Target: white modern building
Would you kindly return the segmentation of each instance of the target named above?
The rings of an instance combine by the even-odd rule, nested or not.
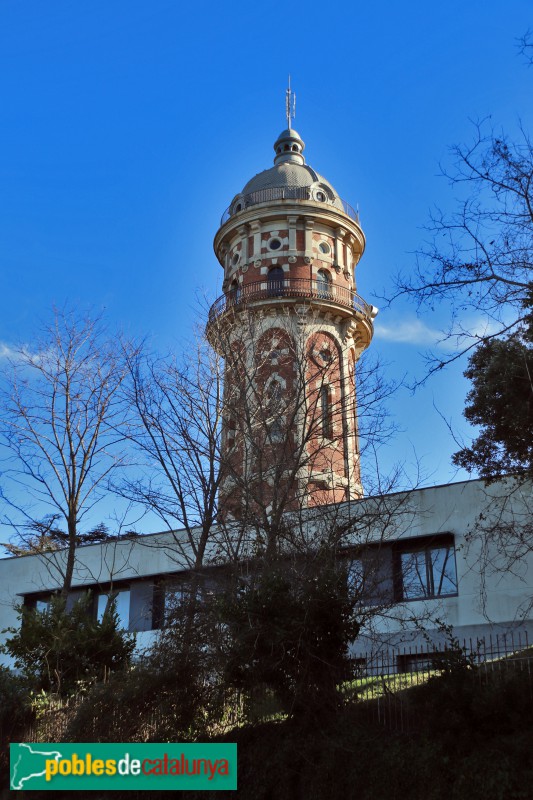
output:
[[[519,633],[533,637],[533,547],[523,537],[530,527],[533,502],[531,487],[508,480],[485,486],[484,481],[476,480],[358,501],[349,508],[354,531],[344,539],[340,557],[348,559],[353,567],[350,573],[367,579],[369,608],[375,606],[377,613],[354,647],[366,652],[380,641],[396,645],[413,642],[431,649],[414,623],[419,622],[437,643],[441,637],[434,622],[438,619],[452,626],[456,637],[476,640],[496,635],[515,636]],[[117,607],[123,627],[136,634],[139,652],[150,644],[164,620],[165,603],[187,588],[190,578],[183,535],[177,531],[78,547],[70,603],[90,588],[94,595],[94,615],[101,613],[109,592],[117,593]],[[0,559],[0,630],[19,624],[15,606],[22,603],[42,610],[61,585],[65,551]],[[203,572],[204,583],[213,589],[224,576],[224,566],[218,557]],[[386,507],[388,511],[387,534],[378,520]],[[311,537],[316,523],[310,522]],[[357,519],[365,521],[359,528]]]

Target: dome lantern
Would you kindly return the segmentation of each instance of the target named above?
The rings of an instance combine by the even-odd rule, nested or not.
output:
[[[305,165],[305,160],[302,154],[305,147],[305,144],[295,129],[286,129],[280,134],[275,143],[274,148],[276,155],[274,159],[274,164],[289,163],[301,165]]]

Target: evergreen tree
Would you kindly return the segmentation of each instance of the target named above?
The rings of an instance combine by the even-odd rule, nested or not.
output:
[[[135,645],[134,636],[119,629],[119,623],[114,600],[109,605],[100,621],[93,615],[94,597],[88,593],[67,610],[64,598],[60,595],[52,598],[48,609],[42,612],[27,606],[19,606],[20,628],[10,628],[6,631],[12,635],[1,649],[13,658],[15,667],[21,671],[31,689],[38,691],[42,690],[66,696],[74,692],[82,684],[89,684],[106,678],[109,673],[124,668],[130,661]]]

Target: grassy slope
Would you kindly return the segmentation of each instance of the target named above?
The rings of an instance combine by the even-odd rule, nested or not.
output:
[[[329,718],[269,723],[236,730],[224,738],[239,743],[239,792],[188,792],[185,796],[202,800],[236,797],[246,800],[332,800],[338,798],[364,800],[478,800],[533,800],[533,683],[527,671],[498,673],[485,680],[468,670],[431,681],[406,693],[403,706],[409,721],[409,733],[396,733],[378,725],[365,704],[352,704]],[[49,800],[49,793],[17,793],[12,797]],[[141,800],[159,797],[169,800],[169,793],[139,792]],[[136,800],[134,792],[112,792],[112,799]],[[62,800],[66,800],[70,793],[62,792]],[[92,791],[90,800],[100,800]],[[71,795],[80,800],[80,792]]]

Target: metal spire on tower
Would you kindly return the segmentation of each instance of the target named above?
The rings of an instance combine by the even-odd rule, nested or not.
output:
[[[295,116],[296,101],[296,97],[295,93],[291,91],[290,80],[290,73],[288,79],[288,87],[286,91],[286,108],[287,128],[290,130],[292,127],[291,123],[291,119],[294,120]]]

